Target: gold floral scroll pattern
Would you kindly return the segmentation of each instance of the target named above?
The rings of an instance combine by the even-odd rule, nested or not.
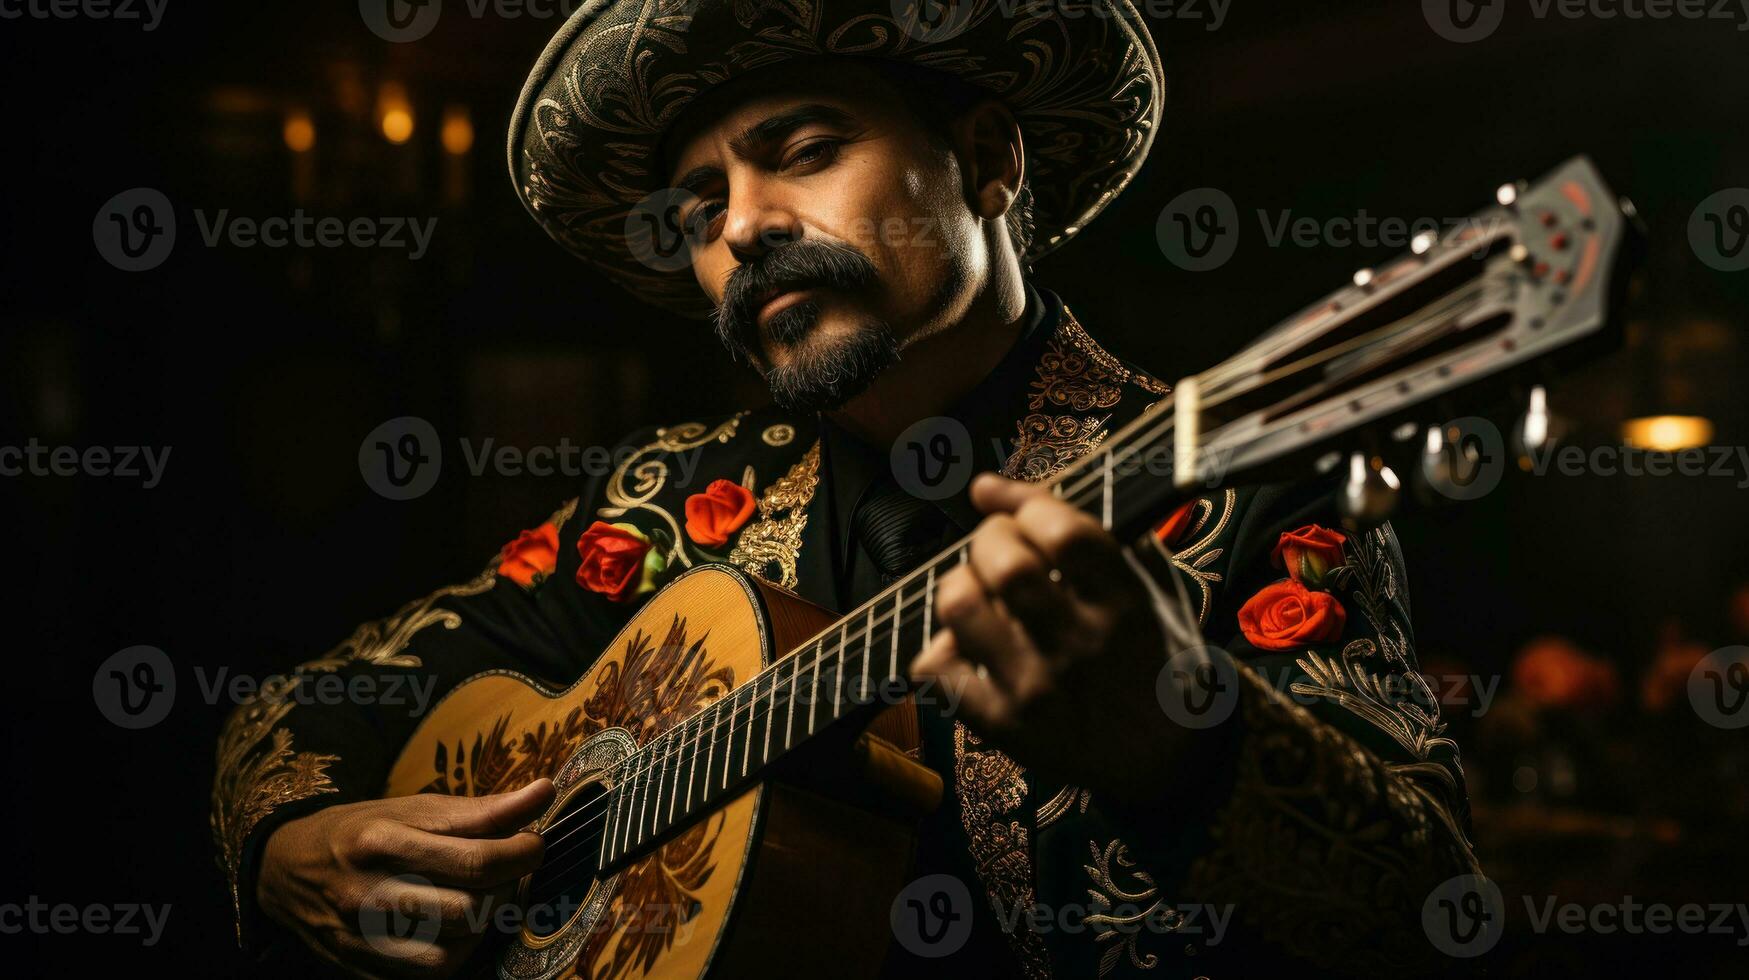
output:
[[[404,606],[387,619],[363,623],[348,638],[322,656],[303,663],[292,676],[274,678],[232,712],[220,736],[210,821],[219,859],[229,881],[240,932],[241,908],[238,880],[244,844],[250,832],[277,808],[315,795],[338,792],[325,770],[340,757],[336,755],[292,751],[293,732],[277,727],[296,703],[289,697],[306,672],[331,672],[353,663],[409,668],[422,666],[418,657],[404,652],[416,633],[436,624],[453,630],[461,624],[461,614],[434,606],[441,598],[483,594],[497,582],[495,561],[470,581],[441,589]],[[273,743],[259,752],[255,750],[272,731]]]
[[[796,567],[807,517],[806,510],[818,485],[820,460],[820,444],[817,439],[786,474],[768,486],[758,501],[759,519],[745,528],[739,535],[728,560],[753,575],[787,589],[794,589],[798,581]]]
[[[1219,561],[1226,549],[1213,547],[1231,521],[1237,504],[1237,492],[1232,489],[1224,489],[1218,499],[1206,497],[1197,499],[1194,503],[1191,522],[1184,535],[1191,543],[1170,553],[1152,532],[1146,535],[1146,540],[1175,567],[1184,573],[1200,589],[1199,625],[1206,625],[1213,598],[1213,587],[1223,581],[1222,573],[1211,570]]]
[[[597,509],[597,516],[611,520],[623,516],[633,510],[647,511],[666,523],[673,543],[668,558],[690,568],[694,561],[682,544],[686,539],[679,522],[669,510],[654,503],[653,499],[669,485],[670,463],[659,454],[693,452],[713,442],[725,444],[735,438],[745,411],[713,426],[690,422],[658,429],[655,440],[643,446],[624,460],[607,481],[604,493],[607,504]]]
[[[954,723],[955,777],[962,810],[961,817],[978,877],[984,883],[988,899],[999,920],[1033,906],[1035,893],[1029,830],[1024,812],[1028,792],[1023,767],[1002,753],[987,747],[961,723]],[[1050,976],[1049,957],[1041,934],[1023,926],[1008,932],[1008,939],[1028,980],[1041,980]]]
[[[618,928],[600,928],[592,934],[577,965],[579,975],[594,980],[611,980],[631,972],[648,973],[658,956],[672,946],[676,935],[701,911],[696,896],[716,868],[712,854],[724,822],[720,814],[703,821],[620,874],[619,887],[605,919]],[[660,643],[640,630],[628,641],[623,661],[608,662],[601,670],[592,695],[583,703],[582,739],[611,726],[627,729],[641,745],[734,689],[735,679],[732,667],[716,667],[705,646],[709,634],[689,643],[686,619],[675,616]],[[601,962],[611,946],[613,954],[606,963]]]
[[[545,720],[513,741],[508,737],[511,715],[500,716],[489,731],[476,734],[470,746],[458,740],[452,747],[441,741],[435,748],[433,761],[434,777],[420,792],[462,796],[481,796],[514,790],[538,778],[554,776],[584,741],[583,709],[578,706],[550,728]]]
[[[1164,387],[1143,375],[1136,374],[1097,345],[1066,308],[1056,331],[1036,366],[1027,401],[1028,414],[1018,420],[1013,452],[1005,464],[1002,473],[1010,478],[1034,481],[1049,477],[1103,442],[1111,411],[1122,400],[1124,383],[1135,383],[1151,394],[1164,394]]]
[[[1102,848],[1092,841],[1088,841],[1091,863],[1083,867],[1093,884],[1089,891],[1089,912],[1085,921],[1095,934],[1095,943],[1106,947],[1100,958],[1099,977],[1108,976],[1125,955],[1136,970],[1153,970],[1159,963],[1159,955],[1152,953],[1144,955],[1138,950],[1138,940],[1143,936],[1153,936],[1174,931],[1182,924],[1183,914],[1165,902],[1152,876],[1137,867],[1129,857],[1127,845],[1115,838]]]
[[[1274,690],[1243,664],[1238,672],[1245,729],[1236,755],[1234,791],[1212,821],[1213,846],[1193,862],[1184,889],[1204,903],[1235,907],[1237,925],[1261,940],[1320,969],[1361,976],[1422,975],[1438,972],[1440,954],[1426,943],[1419,916],[1426,894],[1454,875],[1480,873],[1472,851],[1441,792],[1421,778],[1428,766],[1392,766]]]

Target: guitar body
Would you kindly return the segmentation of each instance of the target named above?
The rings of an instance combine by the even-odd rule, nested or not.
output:
[[[642,855],[596,881],[593,861],[575,871],[574,901],[540,916],[531,910],[518,935],[496,954],[498,976],[520,980],[719,977],[764,974],[853,976],[878,972],[889,937],[888,908],[910,865],[913,825],[904,819],[779,778],[753,784]],[[648,600],[589,671],[569,687],[558,691],[512,672],[490,672],[465,681],[436,705],[398,757],[385,789],[386,797],[426,792],[481,796],[509,791],[543,776],[553,778],[559,794],[534,829],[545,832],[603,788],[602,773],[627,754],[731,691],[836,618],[833,614],[727,566],[708,565],[684,574]],[[907,702],[883,713],[872,727],[902,751],[916,747],[915,708]],[[555,863],[555,836],[548,836],[548,865]]]

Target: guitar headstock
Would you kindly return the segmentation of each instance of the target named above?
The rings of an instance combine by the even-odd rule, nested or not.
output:
[[[1215,368],[1181,381],[1175,392],[1175,481],[1182,490],[1212,481],[1247,482],[1293,474],[1311,460],[1324,470],[1346,458],[1366,461],[1367,478],[1394,480],[1379,459],[1379,446],[1418,441],[1422,424],[1442,424],[1464,404],[1479,404],[1487,389],[1526,379],[1529,371],[1549,362],[1586,356],[1613,345],[1626,275],[1638,251],[1637,217],[1629,203],[1614,196],[1589,160],[1579,156],[1534,184],[1509,184],[1498,190],[1497,201],[1454,229],[1417,236],[1410,253],[1386,265],[1358,272],[1351,283],[1304,310]]]

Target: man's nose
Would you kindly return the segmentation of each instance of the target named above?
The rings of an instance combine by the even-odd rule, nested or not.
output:
[[[745,264],[762,256],[773,248],[801,238],[801,223],[792,211],[752,190],[732,193],[727,208],[723,235],[729,249],[738,262]]]

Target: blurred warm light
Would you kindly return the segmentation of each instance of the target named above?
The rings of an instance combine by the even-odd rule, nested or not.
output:
[[[474,141],[474,132],[468,109],[464,106],[451,105],[445,108],[441,132],[441,141],[447,153],[457,156],[467,155]]]
[[[283,136],[286,146],[295,153],[304,153],[312,149],[315,142],[316,133],[314,124],[308,112],[301,110],[295,110],[287,115],[283,129]]]
[[[402,86],[395,83],[385,83],[379,91],[378,114],[382,134],[389,142],[399,145],[410,141],[414,131],[414,117],[411,105]]]
[[[1664,415],[1629,420],[1623,424],[1623,439],[1629,446],[1656,451],[1672,451],[1705,446],[1711,442],[1714,430],[1710,420],[1699,416]]]

